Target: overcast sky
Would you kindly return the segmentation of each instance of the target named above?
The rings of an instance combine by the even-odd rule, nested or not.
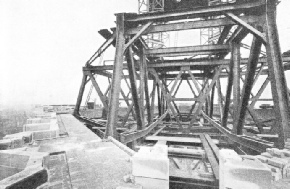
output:
[[[81,80],[82,74],[81,68],[89,58],[104,40],[98,33],[100,29],[113,27],[115,19],[114,13],[121,12],[137,12],[137,4],[138,0],[0,0],[0,104],[75,104]],[[290,31],[290,0],[282,0],[282,2],[278,7],[278,26],[280,37],[282,52],[290,49],[289,35]]]

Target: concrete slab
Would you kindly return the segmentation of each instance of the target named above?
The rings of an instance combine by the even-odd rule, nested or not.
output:
[[[40,185],[47,181],[47,172],[43,166],[43,159],[48,155],[47,153],[33,152],[27,152],[25,148],[20,148],[22,149],[4,150],[0,152],[0,163],[1,161],[0,169],[4,171],[5,175],[1,173],[0,188],[6,189],[27,188],[35,188]]]
[[[32,132],[19,132],[21,133],[17,133],[9,135],[4,136],[3,139],[15,139],[13,138],[19,139],[23,139],[24,143],[31,143],[32,141]]]
[[[135,177],[135,182],[142,186],[142,189],[169,189],[169,181],[161,179],[157,179],[142,177]]]
[[[61,119],[69,136],[67,137],[44,141],[40,141],[36,142],[40,145],[39,151],[44,152],[65,151],[69,168],[69,172],[71,179],[72,188],[100,189],[107,188],[127,187],[130,188],[136,186],[132,183],[125,183],[123,179],[125,175],[131,174],[131,164],[127,161],[130,156],[128,155],[119,148],[110,142],[102,142],[102,140],[87,128],[85,125],[70,114],[61,114]],[[62,178],[59,178],[58,182],[62,182]],[[47,186],[48,189],[51,186]]]
[[[228,188],[235,189],[242,189],[246,188],[257,189],[270,189],[272,185],[271,180],[272,182],[272,175],[271,171],[269,167],[259,161],[259,160],[245,159],[239,156],[235,151],[227,149],[221,149],[219,155],[220,159],[219,163],[220,179],[219,183],[220,183],[219,189],[224,189]]]

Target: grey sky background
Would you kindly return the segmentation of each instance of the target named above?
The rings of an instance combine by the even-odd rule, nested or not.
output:
[[[100,29],[113,27],[115,19],[114,13],[123,12],[137,12],[137,8],[138,0],[0,0],[0,104],[5,105],[28,104],[75,104],[81,80],[82,74],[81,68],[98,47],[102,44],[104,40],[98,33]],[[282,52],[290,49],[290,0],[283,0],[278,7],[277,20],[280,38]]]

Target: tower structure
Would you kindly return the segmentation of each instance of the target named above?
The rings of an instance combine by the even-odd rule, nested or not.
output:
[[[238,148],[242,147],[257,152],[263,152],[268,148],[276,147],[283,148],[286,139],[290,137],[289,116],[289,97],[284,71],[290,68],[284,63],[290,61],[289,57],[281,55],[276,20],[276,0],[238,0],[234,2],[208,5],[208,1],[197,0],[193,1],[181,1],[178,5],[173,1],[164,1],[164,10],[160,12],[151,12],[143,14],[130,14],[122,13],[116,15],[116,28],[112,30],[101,30],[100,33],[106,40],[93,57],[98,57],[111,45],[116,47],[114,65],[93,65],[95,58],[91,59],[83,69],[83,77],[74,114],[78,115],[85,87],[88,82],[92,82],[102,102],[107,113],[107,120],[105,137],[112,136],[124,143],[129,143],[146,136],[170,114],[171,120],[171,125],[165,127],[173,136],[182,134],[193,137],[198,133],[208,133],[215,129],[219,132]],[[142,36],[163,32],[220,28],[216,42],[190,46],[153,48],[148,47],[149,41],[145,41]],[[267,85],[271,85],[272,97],[274,107],[272,111],[274,119],[261,119],[255,110],[255,104],[261,100],[261,96]],[[241,58],[240,47],[247,35],[252,35],[249,57]],[[135,121],[136,127],[124,133],[117,133],[117,126],[126,126],[130,113]],[[101,91],[99,84],[94,78],[96,74],[104,77],[108,77],[110,81],[106,91]],[[120,119],[119,101],[124,100],[128,107]],[[186,113],[178,107],[177,102],[186,102],[189,106]],[[261,76],[267,78],[257,90],[252,90]],[[182,87],[190,90],[186,97],[178,95]],[[129,89],[127,95],[121,86],[122,81]],[[264,134],[273,136],[270,141],[263,138]],[[266,50],[266,58],[261,51],[263,46]],[[158,111],[155,110],[155,104],[158,104]],[[195,125],[201,125],[201,128],[196,129]],[[222,91],[224,85],[226,93]],[[265,122],[271,121],[270,125]],[[211,55],[209,59],[206,55]]]
[[[162,12],[164,11],[164,5],[165,7],[164,0],[138,0],[138,13],[141,14],[151,13]],[[144,37],[145,40],[149,48],[162,48],[166,46],[165,44],[169,39],[169,34],[165,32],[160,32],[156,33],[150,33],[145,36]]]

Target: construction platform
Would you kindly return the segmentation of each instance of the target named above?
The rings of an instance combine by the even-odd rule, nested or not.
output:
[[[47,177],[48,182],[47,182],[37,188],[42,189],[55,188],[59,189],[66,188],[88,188],[108,188],[127,187],[134,188],[135,184],[123,182],[123,177],[131,173],[131,165],[129,161],[130,156],[111,142],[108,141],[104,142],[96,135],[88,129],[85,125],[70,114],[63,114],[57,116],[59,128],[61,129],[63,133],[67,133],[67,135],[60,136],[56,138],[33,141],[31,144],[23,148],[19,148],[1,151],[1,152],[12,151],[17,151],[16,154],[21,154],[23,150],[27,154],[33,154],[39,152],[49,154],[44,160],[44,163],[48,174]],[[24,188],[30,188],[27,184]],[[1,153],[0,158],[2,158]]]
[[[129,161],[129,155],[127,154],[111,142],[104,142],[96,135],[88,129],[85,125],[69,114],[59,115],[59,119],[63,124],[68,134],[67,137],[51,140],[39,142],[39,152],[45,152],[66,151],[66,156],[72,188],[115,188],[119,186],[131,186],[132,184],[124,183],[123,178],[126,174],[130,174],[131,167]],[[64,178],[58,177],[58,180],[50,182],[42,188],[49,188],[53,186],[58,186],[55,188],[61,188],[60,183],[64,181]],[[50,173],[61,174],[57,166],[54,170],[50,170]]]

